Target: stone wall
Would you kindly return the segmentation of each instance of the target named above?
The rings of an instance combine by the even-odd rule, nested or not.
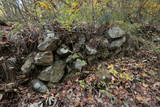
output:
[[[91,65],[103,60],[119,55],[121,53],[134,51],[137,47],[137,45],[136,41],[123,30],[121,28],[114,26],[116,27],[112,27],[102,35],[94,35],[74,32],[68,32],[63,34],[55,32],[54,30],[46,30],[43,35],[42,39],[39,40],[38,49],[40,51],[31,53],[27,58],[25,62],[21,68],[21,71],[25,74],[27,74],[33,71],[36,67],[37,66],[41,66],[45,69],[39,71],[41,72],[37,75],[37,80],[32,81],[34,90],[35,89],[39,89],[39,92],[47,92],[47,88],[43,83],[43,82],[52,83],[56,83],[60,81],[65,75],[74,71],[82,71],[87,65]],[[40,87],[43,85],[44,90]]]

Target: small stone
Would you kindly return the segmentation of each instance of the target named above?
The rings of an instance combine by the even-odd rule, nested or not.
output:
[[[27,73],[29,73],[33,68],[34,70],[35,65],[34,64],[34,60],[33,56],[35,56],[33,54],[36,54],[34,53],[31,55],[31,53],[28,57],[28,58],[22,66],[21,69],[22,72],[26,74]]]
[[[33,90],[34,90],[41,93],[47,93],[48,91],[48,89],[44,83],[39,80],[33,80],[32,82],[32,86]]]
[[[42,80],[43,81],[50,81],[51,72],[55,72],[53,70],[53,68],[54,67],[50,66],[48,67],[42,71],[40,73],[38,77],[38,79]]]
[[[56,61],[53,65],[53,72],[51,72],[50,78],[50,82],[55,83],[59,82],[62,78],[65,72],[66,63],[64,61],[60,60],[58,61]]]
[[[112,41],[109,47],[110,48],[118,48],[122,46],[123,44],[124,42],[125,44],[126,38],[127,37],[122,37],[122,38]]]
[[[81,71],[83,67],[85,67],[87,64],[85,60],[77,59],[73,64],[73,68],[77,70]]]
[[[88,45],[86,45],[86,51],[88,55],[94,55],[98,52],[97,51],[96,49],[91,47]]]
[[[13,70],[16,66],[17,59],[13,57],[12,57],[8,59],[7,60],[7,66],[9,70]]]
[[[37,53],[37,54],[34,59],[35,60],[35,64],[40,65],[49,65],[53,64],[53,56],[52,51],[48,51],[44,52],[41,52]]]
[[[124,32],[121,28],[117,27],[113,27],[109,29],[108,32],[109,36],[114,39],[115,38],[123,37],[124,33],[125,35],[125,30]]]
[[[31,104],[26,104],[26,106],[24,106],[24,107],[43,107],[43,102],[41,101],[40,102],[35,102]],[[23,106],[22,107],[23,107]]]
[[[66,63],[68,63],[80,57],[77,53],[72,54],[74,55],[69,55],[67,59],[66,58]]]
[[[40,73],[38,77],[38,79],[45,81],[48,81],[54,83],[59,82],[62,78],[64,74],[64,70],[66,65],[64,61],[58,60],[59,61],[55,61],[55,63],[51,66],[48,67],[42,71]]]
[[[61,56],[65,56],[70,54],[71,52],[67,46],[66,45],[62,45],[62,47],[57,50],[57,54]]]
[[[60,38],[57,36],[56,36],[54,32],[50,31],[51,32],[47,32],[47,34],[44,40],[45,41],[40,42],[38,46],[38,49],[41,51],[48,51],[46,50],[55,51],[58,47],[58,43],[60,43]]]

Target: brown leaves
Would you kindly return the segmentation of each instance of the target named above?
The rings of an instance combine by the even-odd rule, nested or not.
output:
[[[160,91],[160,82],[159,82],[157,77],[156,76],[158,70],[158,66],[156,65],[160,62],[157,62],[158,57],[154,54],[149,53],[145,51],[140,52],[142,53],[137,53],[138,56],[134,57],[124,58],[112,60],[110,60],[101,64],[89,68],[89,73],[82,72],[81,77],[82,75],[83,79],[79,76],[64,82],[60,84],[57,84],[51,89],[49,94],[43,95],[32,92],[28,85],[27,87],[24,86],[20,88],[20,87],[16,90],[13,89],[14,92],[21,96],[22,99],[28,104],[28,103],[32,103],[38,101],[46,101],[49,97],[53,97],[58,100],[56,102],[57,106],[71,106],[88,107],[95,106],[99,107],[112,106],[126,106],[151,106],[149,105],[155,106],[159,106],[160,97],[159,99]],[[102,80],[98,78],[95,72],[93,72],[97,70],[104,72],[109,71],[109,72],[105,74],[110,77],[111,81],[107,82],[106,80]],[[3,94],[0,94],[0,100],[3,100],[4,96]],[[0,90],[5,88],[6,87],[0,86]],[[7,85],[12,88],[12,83]],[[22,80],[25,78],[20,77],[18,79]],[[132,79],[130,79],[130,75],[132,75]],[[144,61],[144,59],[146,60],[148,61]]]

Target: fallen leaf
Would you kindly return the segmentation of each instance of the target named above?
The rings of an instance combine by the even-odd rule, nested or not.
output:
[[[153,87],[155,88],[160,87],[160,82],[155,82],[157,83],[154,83]]]
[[[0,94],[0,102],[2,100],[3,96],[3,94]]]
[[[46,98],[50,97],[49,96],[48,94],[45,94],[41,97]]]
[[[141,102],[145,101],[144,100],[144,98],[140,96],[136,96],[136,99]]]
[[[106,68],[110,69],[114,69],[114,68],[113,64],[110,65]]]
[[[143,87],[147,88],[149,85],[144,83],[143,84],[142,83]]]

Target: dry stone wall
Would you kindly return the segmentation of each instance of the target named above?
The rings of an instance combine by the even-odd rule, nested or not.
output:
[[[39,40],[38,49],[40,51],[31,53],[21,68],[21,71],[26,74],[29,73],[34,70],[37,65],[39,66],[43,66],[44,68],[37,76],[37,80],[32,81],[34,89],[44,93],[47,92],[47,88],[44,86],[44,90],[41,89],[39,85],[45,85],[42,83],[45,82],[52,83],[56,83],[60,81],[65,75],[65,74],[69,73],[73,71],[81,71],[85,66],[90,65],[100,61],[100,60],[104,60],[113,56],[115,56],[124,51],[131,51],[128,49],[130,49],[134,50],[136,46],[135,40],[130,37],[125,31],[118,27],[112,27],[104,34],[106,35],[99,36],[95,36],[91,35],[89,38],[88,35],[84,35],[83,33],[71,33],[68,35],[63,35],[58,34],[53,31],[49,30],[46,30],[43,35],[43,40]],[[126,48],[129,47],[131,48]]]

